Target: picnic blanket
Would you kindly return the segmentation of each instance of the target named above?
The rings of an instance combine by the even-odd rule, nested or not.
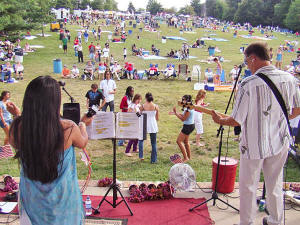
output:
[[[187,41],[186,39],[181,37],[175,36],[166,36],[166,39],[174,40],[178,40]]]
[[[271,40],[273,39],[269,38],[257,36],[242,35],[238,35],[241,37],[248,39],[264,40]]]
[[[142,56],[137,56],[145,60],[164,60],[168,58],[165,57],[153,55],[144,55]]]
[[[221,38],[216,38],[202,37],[201,40],[210,41],[226,42],[229,40]]]
[[[32,40],[38,37],[34,36],[30,35],[32,36],[25,36],[23,37],[27,40]]]

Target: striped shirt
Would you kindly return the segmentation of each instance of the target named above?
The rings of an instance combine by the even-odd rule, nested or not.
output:
[[[283,150],[288,148],[291,140],[286,120],[281,108],[275,96],[271,90],[263,80],[257,76],[254,76],[258,73],[262,73],[268,76],[278,88],[284,99],[288,113],[291,114],[293,108],[300,107],[300,95],[296,79],[290,74],[280,70],[278,70],[273,66],[265,66],[256,71],[256,73],[243,80],[239,87],[235,104],[231,115],[241,126],[242,134],[241,132],[240,150],[242,158],[253,159],[264,159],[278,154]]]

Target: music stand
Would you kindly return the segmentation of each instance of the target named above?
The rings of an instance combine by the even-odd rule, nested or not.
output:
[[[218,156],[217,172],[216,173],[215,184],[214,189],[212,193],[212,197],[209,199],[203,202],[202,202],[195,206],[189,209],[189,211],[193,211],[194,209],[199,207],[205,204],[211,200],[213,200],[213,206],[215,206],[216,202],[216,200],[218,200],[222,202],[228,206],[239,212],[239,209],[236,208],[218,197],[217,191],[218,179],[219,175],[219,171],[221,156],[222,142],[223,136],[223,132],[224,130],[223,125],[220,125],[219,129],[218,130],[217,137],[220,136]],[[234,86],[232,91],[226,108],[225,113],[226,115],[228,110],[233,96],[242,70],[242,65],[240,65],[239,68],[239,72],[236,78]]]
[[[120,204],[123,202],[125,203],[132,217],[133,214],[127,202],[121,192],[119,187],[116,182],[116,138],[112,138],[113,146],[113,182],[110,186],[106,193],[100,202],[97,209],[94,209],[94,215],[99,214],[100,214],[100,210],[99,209],[104,201],[105,201],[110,204],[113,208],[115,208]],[[112,189],[113,193],[113,203],[109,202],[106,198],[108,194]],[[118,191],[122,199],[122,200],[117,203],[116,200],[117,202],[118,195],[117,197],[117,193]]]

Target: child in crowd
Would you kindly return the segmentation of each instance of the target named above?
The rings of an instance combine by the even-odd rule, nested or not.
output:
[[[128,112],[140,113],[140,103],[142,100],[142,96],[140,94],[136,94],[133,99],[131,103],[129,104],[128,108]],[[131,147],[132,145],[133,147],[133,152],[138,153],[139,151],[137,149],[138,139],[134,139],[136,140],[130,140],[126,148],[125,155],[126,155],[130,157],[133,155],[130,153]]]
[[[205,145],[202,143],[200,143],[200,139],[202,134],[203,134],[203,128],[202,117],[202,113],[198,111],[195,111],[194,120],[196,131],[196,145],[200,147],[202,147]],[[206,91],[204,90],[199,90],[195,100],[195,106],[205,107],[209,105],[209,103],[205,104],[204,101],[204,100],[206,96]]]

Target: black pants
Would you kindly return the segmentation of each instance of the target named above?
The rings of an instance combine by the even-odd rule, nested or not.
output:
[[[101,110],[106,112],[108,105],[110,107],[110,111],[113,112],[114,112],[114,101],[109,101],[111,102],[107,102],[102,108],[103,109]]]
[[[83,62],[83,52],[82,51],[78,51],[78,62],[81,62],[79,61]]]

